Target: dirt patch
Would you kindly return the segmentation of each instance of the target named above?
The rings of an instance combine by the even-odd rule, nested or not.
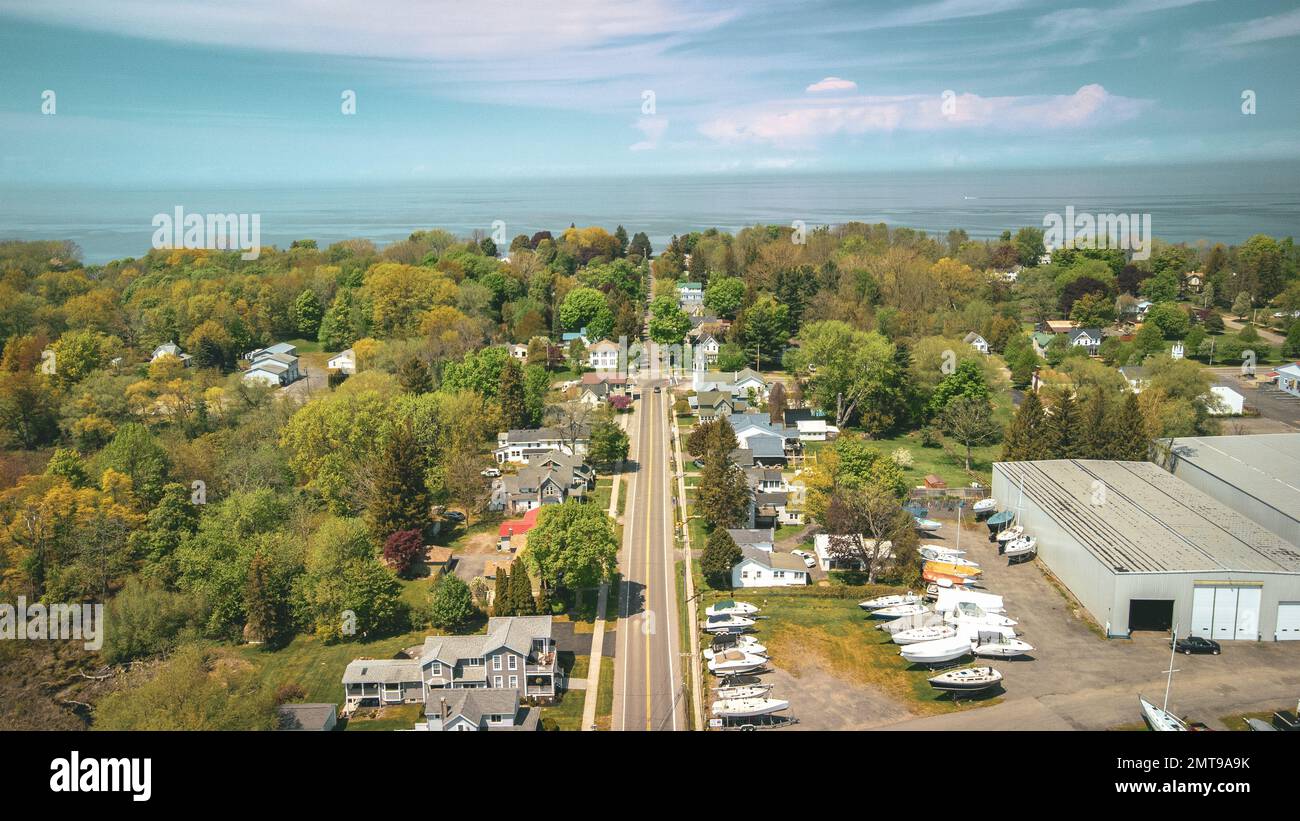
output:
[[[816,730],[842,730],[863,729],[904,720],[916,714],[909,706],[890,692],[895,686],[874,675],[871,669],[843,669],[843,664],[850,656],[839,644],[836,637],[811,631],[797,635],[787,632],[778,633],[768,638],[770,655],[781,662],[766,679],[774,686],[775,697],[788,699],[791,703],[790,714],[799,719],[798,728]]]
[[[123,685],[123,677],[119,671],[104,668],[95,654],[85,651],[78,642],[0,641],[0,730],[85,730],[90,724],[90,707]]]

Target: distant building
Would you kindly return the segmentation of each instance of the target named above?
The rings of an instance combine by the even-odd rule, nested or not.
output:
[[[588,367],[598,371],[617,371],[619,367],[619,360],[620,348],[618,344],[606,339],[593,344],[587,349],[588,361]]]
[[[526,362],[529,354],[529,345],[522,343],[516,343],[509,346],[509,354],[515,359],[521,362]]]
[[[1103,335],[1100,328],[1075,328],[1068,332],[1068,337],[1071,345],[1075,347],[1082,347],[1091,355],[1097,355],[1103,340]]]
[[[582,456],[586,454],[589,441],[589,429],[584,426],[574,438],[556,428],[519,429],[498,433],[498,445],[494,453],[497,462],[502,464],[509,462],[526,465],[532,457],[542,455],[552,451],[559,451],[566,454],[574,454]]]
[[[152,352],[150,361],[153,362],[165,356],[172,356],[178,358],[184,366],[189,367],[193,356],[184,352],[178,345],[173,342],[168,342],[156,347]]]
[[[972,331],[965,336],[963,341],[984,355],[988,355],[991,351],[988,342],[978,333]]]
[[[278,729],[289,731],[331,731],[337,726],[337,711],[335,703],[285,703],[276,708],[280,721]]]
[[[682,282],[677,285],[679,304],[683,311],[689,314],[700,312],[703,306],[704,290],[702,283],[696,282]]]
[[[750,546],[741,547],[742,558],[731,570],[732,587],[736,589],[789,586],[803,586],[809,583],[808,570],[802,559],[790,553],[763,550]]]
[[[355,352],[351,347],[331,357],[327,362],[327,368],[331,370],[336,370],[343,373],[352,374],[356,373],[356,357]]]

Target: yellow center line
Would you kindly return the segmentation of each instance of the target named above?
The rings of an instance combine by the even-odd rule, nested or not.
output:
[[[646,628],[651,626],[647,621],[651,616],[650,578],[651,530],[651,510],[653,506],[653,463],[654,447],[651,441],[646,465],[647,491],[645,498],[646,505],[644,519],[646,536],[645,541],[646,550],[643,601],[643,640],[645,644],[645,678],[646,730],[652,730],[651,678],[651,635]],[[649,406],[647,405],[646,423],[653,432],[653,425],[650,419]]]

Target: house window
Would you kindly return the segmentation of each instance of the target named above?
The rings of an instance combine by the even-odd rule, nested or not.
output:
[[[493,670],[498,671],[502,670],[502,661],[500,655],[494,655],[493,658]]]
[[[503,677],[498,675],[494,677],[494,687],[498,689],[502,687]]]
[[[509,655],[508,658],[508,669],[514,671],[512,670],[517,670],[518,658],[514,655]]]
[[[442,666],[440,662],[436,661],[432,663],[430,671],[432,676],[442,676]]]
[[[509,687],[512,689],[517,689],[518,685],[518,677],[513,675],[509,677]]]

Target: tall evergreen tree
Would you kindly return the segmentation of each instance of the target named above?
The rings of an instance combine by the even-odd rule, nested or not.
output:
[[[280,634],[280,608],[273,592],[272,570],[270,560],[260,552],[251,559],[248,567],[245,587],[246,635],[249,640],[267,642],[272,641]]]
[[[1047,426],[1049,458],[1062,459],[1078,458],[1082,448],[1079,410],[1072,391],[1066,389],[1053,407]]]
[[[1110,409],[1110,403],[1102,387],[1096,386],[1089,391],[1080,408],[1080,434],[1078,438],[1079,453],[1078,458],[1091,459],[1107,459],[1112,447],[1111,443],[1113,432],[1108,424]]]
[[[708,584],[715,589],[731,589],[731,570],[742,557],[742,551],[725,528],[715,528],[709,536],[701,560],[701,570]]]
[[[397,376],[399,382],[406,391],[417,395],[431,392],[433,388],[432,378],[428,368],[422,360],[415,356],[410,356],[403,359],[398,368]]]
[[[423,458],[410,423],[397,425],[389,436],[381,453],[374,463],[373,478],[366,515],[372,538],[380,544],[393,532],[405,530],[416,530],[423,533],[429,522],[430,497],[426,486]]]
[[[531,579],[522,560],[517,558],[512,564],[509,583],[509,597],[511,604],[512,615],[535,615],[535,602],[533,597]]]
[[[1046,420],[1040,399],[1036,392],[1029,392],[1025,396],[1009,426],[1004,440],[1003,453],[1003,461],[1021,461],[1045,458],[1046,448],[1044,439],[1046,432]]]
[[[493,614],[498,617],[513,615],[509,594],[510,574],[506,568],[498,568],[496,572],[493,602]]]
[[[517,361],[512,357],[506,360],[501,370],[498,398],[501,404],[502,420],[507,429],[519,429],[525,427],[529,417],[526,401],[523,370]]]
[[[1124,399],[1112,412],[1113,420],[1108,422],[1113,438],[1109,458],[1119,460],[1146,461],[1149,455],[1150,441],[1145,428],[1145,423],[1136,394],[1129,392]]]

